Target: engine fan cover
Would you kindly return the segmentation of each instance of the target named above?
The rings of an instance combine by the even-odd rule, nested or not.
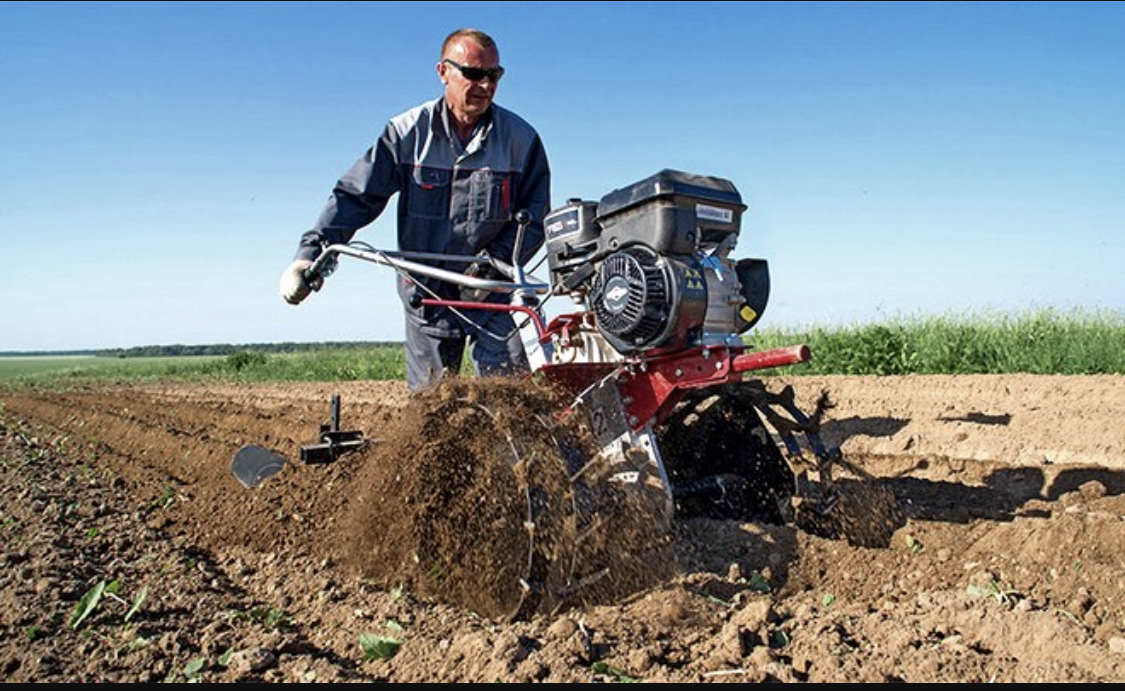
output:
[[[707,294],[706,283],[698,263],[690,257],[662,256],[647,246],[635,245],[609,255],[599,266],[590,291],[590,303],[595,315],[598,331],[620,352],[625,353],[662,348],[681,348],[697,338],[704,322],[707,308]]]

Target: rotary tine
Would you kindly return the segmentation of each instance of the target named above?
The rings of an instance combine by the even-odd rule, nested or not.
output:
[[[840,458],[839,448],[827,448],[819,434],[821,417],[833,405],[825,391],[821,393],[812,416],[808,416],[795,404],[792,386],[787,386],[779,393],[772,393],[763,388],[755,390],[755,404],[765,419],[774,429],[782,443],[796,479],[796,496],[802,503],[811,502],[816,512],[822,515],[828,513],[838,502],[839,497],[833,482],[832,467]],[[805,449],[799,441],[803,438],[814,460],[810,463]],[[780,415],[774,407],[780,407],[787,415]],[[810,472],[816,472],[815,482],[810,476]]]

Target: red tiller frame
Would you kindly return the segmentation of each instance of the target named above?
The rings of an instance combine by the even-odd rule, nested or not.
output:
[[[808,345],[796,345],[766,351],[748,352],[743,347],[703,346],[673,353],[637,357],[623,362],[546,364],[540,370],[550,383],[575,396],[581,395],[587,388],[606,378],[613,378],[623,400],[631,427],[637,432],[651,421],[661,423],[690,390],[741,380],[745,372],[803,363],[812,359]],[[568,342],[571,328],[582,326],[583,319],[578,315],[565,315],[555,318],[546,329],[537,311],[528,307],[495,303],[423,299],[422,304],[467,309],[520,312],[532,318],[539,334],[539,343],[546,343],[556,338],[562,343]]]
[[[701,347],[673,354],[640,359],[631,362],[610,364],[601,363],[551,364],[543,366],[542,371],[549,380],[577,396],[602,378],[614,377],[626,409],[630,427],[637,432],[652,420],[660,424],[690,390],[741,380],[744,372],[802,363],[812,358],[808,345],[800,345],[747,354],[740,348],[716,347]]]

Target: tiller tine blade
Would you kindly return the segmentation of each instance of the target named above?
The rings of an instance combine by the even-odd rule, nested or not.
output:
[[[826,393],[822,393],[811,416],[800,410],[795,403],[792,387],[786,386],[778,395],[763,390],[764,395],[759,400],[758,408],[768,422],[775,430],[785,448],[785,454],[796,478],[796,498],[823,516],[828,513],[838,504],[839,496],[833,480],[832,468],[841,458],[839,448],[825,446],[819,435],[821,419],[826,411],[833,406]],[[803,438],[811,455],[811,460],[799,440]],[[775,405],[784,410],[787,415],[782,415],[773,409]]]

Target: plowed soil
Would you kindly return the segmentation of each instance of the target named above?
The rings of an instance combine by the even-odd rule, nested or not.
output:
[[[469,386],[459,392],[490,413],[466,416],[408,396],[402,382],[251,386],[147,385],[0,392],[0,678],[12,682],[360,682],[689,681],[1121,682],[1125,671],[1125,377],[920,377],[766,379],[771,389],[792,383],[805,410],[826,390],[835,404],[822,429],[826,442],[841,447],[846,467],[840,482],[859,533],[826,537],[793,526],[701,519],[676,520],[667,542],[654,551],[625,545],[613,589],[509,622],[498,595],[520,570],[495,555],[520,551],[522,512],[506,502],[523,498],[511,477],[472,471],[474,460],[537,419],[539,400],[521,398],[515,418],[494,417],[494,393]],[[329,465],[291,464],[256,487],[246,489],[231,473],[231,458],[243,444],[261,445],[294,461],[328,418],[330,396],[341,395],[341,426],[380,440]],[[867,520],[877,539],[860,539]]]

